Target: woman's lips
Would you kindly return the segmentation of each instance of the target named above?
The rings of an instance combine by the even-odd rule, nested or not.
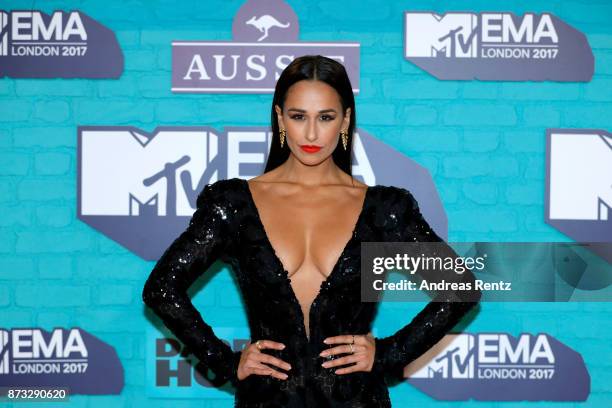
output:
[[[302,150],[308,153],[314,153],[318,152],[321,148],[321,146],[309,145],[302,145],[300,146]]]

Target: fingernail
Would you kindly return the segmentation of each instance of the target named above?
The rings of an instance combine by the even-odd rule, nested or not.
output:
[[[283,349],[286,347],[285,344],[282,344],[281,347]]]
[[[325,362],[321,364],[323,367],[327,367],[328,362]]]
[[[324,351],[319,354],[321,356],[325,356],[327,353]]]
[[[324,339],[323,342],[327,344],[328,343],[328,339]]]
[[[288,377],[288,375],[286,374],[284,374],[284,379],[287,379]]]

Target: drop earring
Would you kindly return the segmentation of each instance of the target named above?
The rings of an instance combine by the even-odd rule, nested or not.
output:
[[[348,135],[347,131],[343,130],[340,133],[340,134],[342,141],[345,152],[347,149],[348,139]]]
[[[280,138],[280,147],[283,148],[284,144],[285,137],[286,135],[286,131],[285,129],[281,129],[279,134]]]

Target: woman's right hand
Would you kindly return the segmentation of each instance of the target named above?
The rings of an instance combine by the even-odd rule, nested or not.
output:
[[[270,364],[289,371],[291,368],[290,364],[274,356],[261,352],[267,348],[281,350],[285,348],[285,344],[269,340],[258,340],[258,342],[252,343],[242,351],[237,371],[237,376],[238,380],[243,380],[252,374],[259,375],[269,375],[278,379],[288,379],[288,374],[276,370],[265,364]]]

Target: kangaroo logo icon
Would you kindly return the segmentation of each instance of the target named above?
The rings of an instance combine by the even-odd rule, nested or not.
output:
[[[257,29],[264,34],[256,41],[261,41],[268,37],[268,32],[271,28],[276,27],[286,28],[290,26],[290,23],[283,24],[275,18],[268,14],[266,14],[258,18],[254,16],[249,19],[245,24],[251,25]]]

